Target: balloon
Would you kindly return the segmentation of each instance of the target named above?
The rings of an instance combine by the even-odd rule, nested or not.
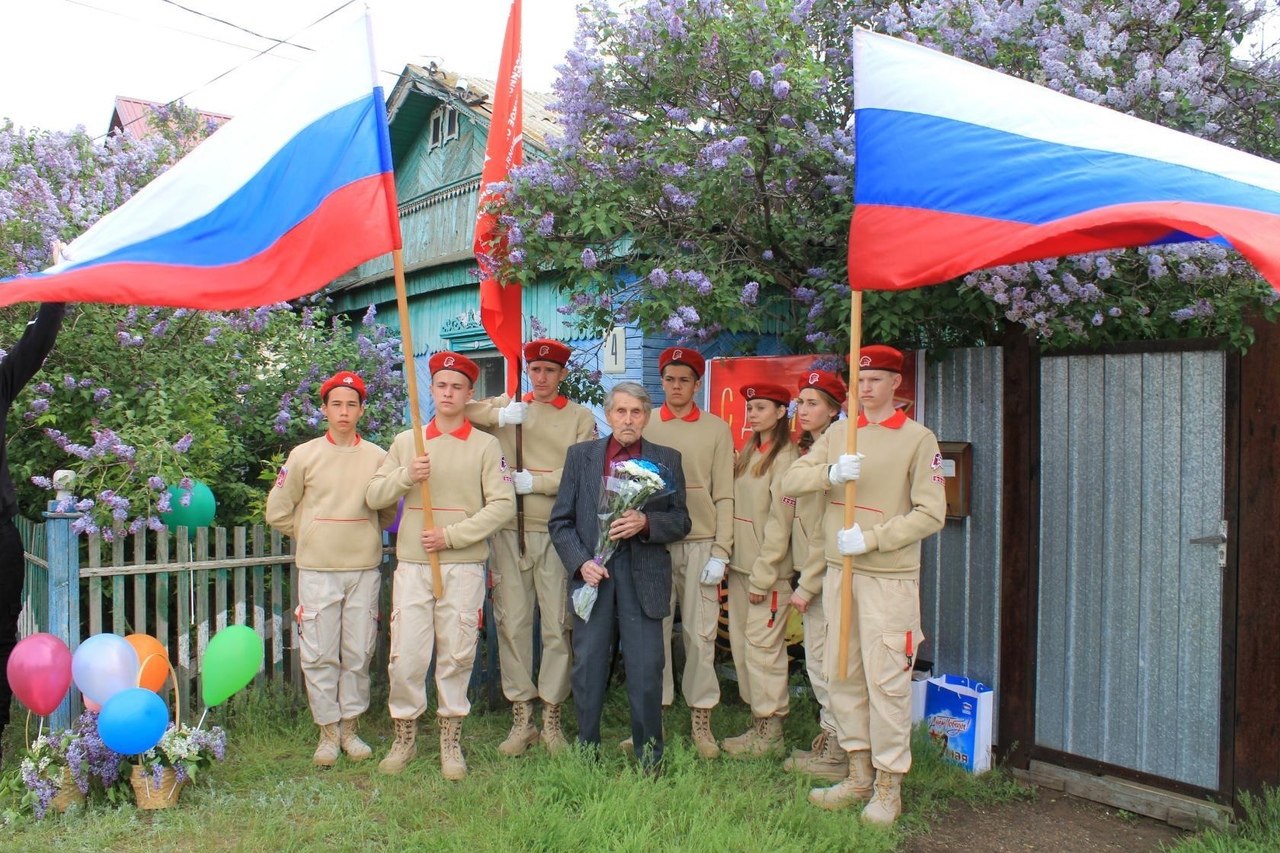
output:
[[[118,692],[136,686],[140,661],[134,649],[124,638],[112,633],[102,633],[90,637],[80,644],[73,655],[72,670],[74,681],[84,695],[103,705]]]
[[[87,710],[94,712],[100,712],[102,708],[102,705],[85,696],[82,696],[84,704]]]
[[[171,511],[161,513],[161,518],[169,528],[185,527],[196,528],[210,526],[214,520],[217,504],[216,498],[208,486],[201,481],[195,481],[190,496],[190,503],[184,507],[181,500],[188,493],[178,486],[173,486],[168,489]]]
[[[124,638],[134,649],[139,659],[141,668],[138,678],[137,685],[158,693],[161,692],[169,674],[169,667],[167,650],[155,637],[143,634],[131,634]]]
[[[135,755],[144,753],[158,744],[168,728],[168,710],[164,702],[156,693],[141,687],[131,687],[116,694],[104,703],[98,719],[98,730],[103,743],[112,750],[123,755]]]
[[[203,701],[207,707],[216,706],[250,683],[258,672],[265,658],[264,641],[249,626],[237,625],[225,628],[210,639],[202,662],[201,681]]]
[[[20,640],[12,650],[7,665],[7,678],[13,693],[33,712],[42,716],[50,714],[56,709],[66,695],[72,681],[72,655],[64,640],[47,633],[37,633]]]

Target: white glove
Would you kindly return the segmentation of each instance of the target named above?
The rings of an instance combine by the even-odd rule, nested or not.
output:
[[[498,409],[498,426],[502,426],[522,424],[526,419],[529,406],[527,403],[516,400],[503,407]]]
[[[513,481],[517,495],[525,495],[530,494],[533,490],[533,476],[528,470],[515,470],[513,473]]]
[[[866,553],[868,550],[864,536],[859,525],[855,523],[851,528],[839,530],[837,534],[837,546],[841,556],[856,556]]]
[[[726,573],[727,563],[724,559],[713,557],[709,559],[701,573],[700,578],[701,585],[718,585],[723,579]]]
[[[851,481],[856,481],[860,473],[860,462],[863,457],[863,454],[843,454],[838,457],[837,462],[828,468],[828,480],[834,486],[839,486]]]

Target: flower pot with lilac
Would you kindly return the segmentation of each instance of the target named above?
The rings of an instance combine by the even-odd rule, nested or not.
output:
[[[207,730],[172,723],[157,745],[142,756],[141,761],[133,767],[130,780],[139,808],[146,809],[166,808],[175,804],[181,790],[187,783],[195,780],[200,771],[225,758],[226,748],[226,735],[222,727],[214,726]]]
[[[98,733],[96,712],[86,710],[70,729],[39,735],[31,744],[19,765],[0,779],[0,792],[15,800],[18,813],[30,813],[42,820],[50,811],[61,812],[74,805],[83,805],[87,800],[113,799],[112,794],[119,780],[123,757],[105,746]]]

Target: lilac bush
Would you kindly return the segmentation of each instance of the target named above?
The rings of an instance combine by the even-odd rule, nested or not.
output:
[[[798,350],[839,350],[848,342],[846,239],[854,186],[851,35],[858,24],[872,27],[1136,116],[1273,159],[1280,157],[1280,65],[1270,44],[1248,57],[1238,47],[1266,5],[1235,0],[1006,0],[879,2],[832,0],[651,0],[619,10],[595,0],[580,11],[579,32],[554,88],[561,133],[550,139],[551,157],[529,161],[502,188],[503,227],[519,231],[519,250],[499,259],[504,276],[529,284],[550,268],[570,298],[566,312],[591,334],[623,321],[697,342],[728,332],[780,331]],[[1243,347],[1251,337],[1241,318],[1252,313],[1273,314],[1275,295],[1237,255],[1215,245],[1195,243],[1076,257],[981,271],[954,282],[910,293],[866,294],[865,334],[910,346],[998,341],[1008,328],[1024,330],[1048,347],[1120,339],[1220,335]]]

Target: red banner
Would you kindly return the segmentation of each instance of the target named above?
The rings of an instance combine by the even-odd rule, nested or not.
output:
[[[474,246],[473,250],[481,266],[480,301],[481,322],[492,341],[507,360],[508,372],[507,392],[515,397],[520,389],[522,339],[523,335],[522,290],[518,282],[502,283],[495,279],[490,265],[484,259],[489,253],[487,243],[493,239],[497,221],[496,214],[487,209],[493,199],[488,190],[489,184],[507,181],[511,167],[522,165],[523,100],[521,45],[521,0],[513,0],[507,24],[492,106],[492,114],[482,171]]]
[[[823,356],[811,355],[767,356],[711,359],[708,363],[706,384],[708,388],[708,411],[724,419],[729,425],[736,449],[742,449],[752,430],[746,420],[745,401],[739,391],[742,386],[758,382],[780,384],[798,394],[798,383],[801,376],[811,369],[814,362]],[[915,351],[906,351],[904,355],[903,380],[895,396],[895,405],[905,410],[909,416],[918,419],[916,400],[916,383],[917,359]],[[793,434],[798,438],[799,425],[793,418]]]

